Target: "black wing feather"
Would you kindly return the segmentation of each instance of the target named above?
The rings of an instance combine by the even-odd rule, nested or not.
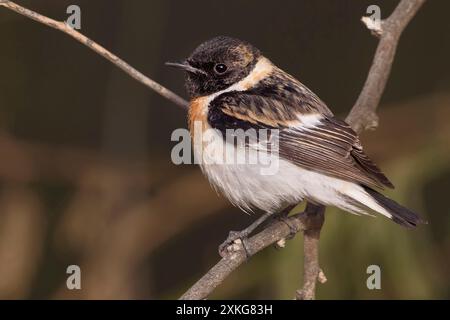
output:
[[[210,104],[208,115],[208,121],[211,127],[221,130],[224,135],[227,129],[243,129],[256,128],[279,129],[279,152],[281,157],[301,167],[342,179],[354,182],[370,187],[394,187],[388,179],[363,151],[361,144],[357,135],[346,122],[335,118],[323,102],[304,86],[293,78],[283,79],[276,79],[276,74],[262,81],[258,86],[247,91],[234,91],[225,93],[215,98]],[[297,127],[292,125],[298,120],[298,116],[312,113],[320,114],[324,117],[318,125],[308,128]],[[290,81],[289,90],[284,86],[280,87],[278,83],[285,83]],[[277,76],[286,77],[285,73]],[[264,95],[264,91],[272,94]]]
[[[293,128],[282,128],[280,132],[280,156],[304,168],[316,171],[335,177],[359,183],[367,186],[378,187],[386,186],[393,187],[392,183],[388,179],[363,151],[357,135],[345,122],[335,118],[326,117],[318,126],[304,130]]]

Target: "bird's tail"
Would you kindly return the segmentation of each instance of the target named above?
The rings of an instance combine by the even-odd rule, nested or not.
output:
[[[360,209],[360,212],[369,213],[364,208],[368,208],[385,216],[397,223],[403,226],[411,228],[416,226],[421,223],[428,223],[421,219],[419,215],[376,191],[368,187],[363,186],[359,187],[346,195],[357,203],[352,203]]]

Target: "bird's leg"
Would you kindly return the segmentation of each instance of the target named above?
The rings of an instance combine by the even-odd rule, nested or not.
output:
[[[227,253],[227,250],[236,240],[241,239],[243,247],[248,258],[249,257],[249,253],[247,249],[246,242],[247,238],[252,232],[273,214],[270,212],[266,212],[248,227],[240,231],[230,231],[230,232],[227,238],[219,247],[219,254],[224,257]]]
[[[235,241],[239,239],[242,241],[242,245],[248,258],[250,256],[246,244],[248,236],[259,226],[264,222],[270,217],[272,216],[276,219],[281,221],[288,225],[291,231],[289,235],[286,239],[290,239],[294,237],[298,230],[289,222],[288,217],[290,212],[296,205],[296,204],[288,206],[280,212],[275,215],[272,214],[272,212],[267,212],[265,213],[248,227],[240,231],[230,231],[228,236],[226,240],[219,246],[219,254],[224,257],[227,253],[227,250]]]

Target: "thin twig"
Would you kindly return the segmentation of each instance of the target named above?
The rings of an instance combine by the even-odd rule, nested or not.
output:
[[[171,101],[180,107],[187,108],[188,102],[173,92],[141,73],[123,60],[100,45],[69,26],[64,22],[54,20],[19,5],[11,1],[5,0],[0,0],[0,5],[24,16],[50,27],[56,29],[65,33],[86,46],[105,58],[121,69],[133,78],[142,83],[162,96]]]

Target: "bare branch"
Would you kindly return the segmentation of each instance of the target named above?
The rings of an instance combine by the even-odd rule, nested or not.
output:
[[[375,112],[380,100],[388,79],[399,39],[404,29],[416,13],[426,0],[402,0],[390,16],[385,20],[381,21],[381,30],[378,30],[380,40],[367,78],[363,88],[355,104],[346,119],[356,132],[360,132],[367,129],[373,129],[377,127],[378,123],[378,118]],[[364,19],[366,26],[372,31],[371,25],[367,23],[367,19]]]
[[[307,229],[309,227],[307,223],[308,213],[310,209],[306,208],[305,212],[291,216],[285,221],[276,221],[265,228],[260,232],[248,239],[247,249],[248,257],[246,255],[241,243],[237,243],[233,251],[224,257],[200,279],[185,293],[179,298],[182,300],[197,300],[206,298],[217,286],[221,284],[226,277],[243,263],[250,257],[265,248],[289,236],[292,231],[289,227],[290,225],[298,231]]]
[[[304,237],[303,249],[304,255],[303,286],[302,290],[297,290],[296,295],[296,300],[311,300],[315,299],[316,285],[319,275],[321,275],[322,284],[327,280],[319,265],[319,242],[320,234],[324,221],[325,206],[316,206],[309,204],[311,209],[307,214],[308,227],[303,231]]]
[[[123,60],[89,38],[69,26],[64,22],[54,20],[19,5],[11,1],[5,0],[0,0],[0,5],[24,16],[50,27],[56,29],[65,33],[94,51],[114,64],[135,79],[177,105],[184,108],[187,108],[188,102],[168,89],[141,73]]]

